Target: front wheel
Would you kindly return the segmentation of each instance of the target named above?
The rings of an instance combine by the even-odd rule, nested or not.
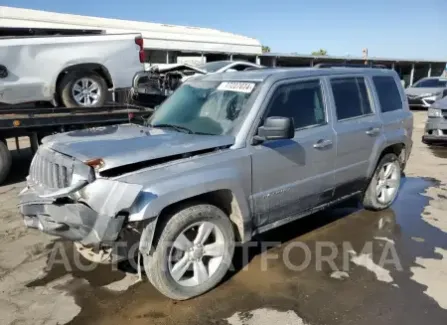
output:
[[[383,210],[391,206],[397,196],[399,191],[402,171],[401,165],[397,156],[397,155],[391,153],[383,156],[379,162],[366,191],[365,192],[363,202],[364,207],[369,210]]]
[[[163,230],[156,244],[156,248],[152,256],[143,256],[144,267],[147,275],[152,284],[164,295],[175,300],[185,300],[203,294],[217,285],[227,272],[231,264],[235,246],[232,223],[224,212],[215,206],[207,204],[197,204],[186,206],[169,216],[166,222],[162,224]]]

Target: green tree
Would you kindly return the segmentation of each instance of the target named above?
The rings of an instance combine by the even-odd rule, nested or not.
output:
[[[272,51],[271,50],[269,46],[264,46],[263,44],[262,48],[262,52],[264,53],[268,53]]]
[[[319,49],[318,51],[315,51],[311,53],[311,55],[318,56],[326,56],[328,55],[327,50],[323,49]]]

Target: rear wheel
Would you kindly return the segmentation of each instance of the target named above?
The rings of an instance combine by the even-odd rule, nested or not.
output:
[[[108,88],[105,80],[98,74],[92,71],[73,71],[68,73],[62,80],[60,84],[59,90],[60,97],[62,102],[65,107],[96,107],[103,106],[106,100]]]
[[[383,156],[378,164],[373,176],[364,195],[363,204],[366,209],[371,210],[382,210],[388,208],[393,203],[397,196],[399,191],[402,171],[400,162],[397,155],[391,153]]]
[[[0,139],[0,185],[6,179],[9,173],[11,168],[12,160],[11,154],[4,140]]]
[[[156,248],[152,256],[144,256],[144,267],[150,281],[162,294],[173,299],[180,300],[188,299],[204,293],[216,286],[223,278],[231,264],[235,246],[233,228],[231,222],[222,210],[212,205],[207,204],[188,205],[170,216],[164,225],[163,230],[156,244]]]

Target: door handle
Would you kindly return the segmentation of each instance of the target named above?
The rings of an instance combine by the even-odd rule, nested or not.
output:
[[[323,149],[328,147],[332,145],[333,142],[331,140],[327,140],[322,139],[318,140],[313,146],[315,149]]]
[[[364,132],[368,135],[373,136],[379,135],[378,134],[380,133],[381,129],[377,127],[373,127],[375,128],[371,128]]]

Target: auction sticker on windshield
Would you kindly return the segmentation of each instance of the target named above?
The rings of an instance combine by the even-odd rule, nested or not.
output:
[[[239,82],[222,82],[217,89],[223,91],[231,91],[247,93],[251,93],[255,87],[255,83]]]

